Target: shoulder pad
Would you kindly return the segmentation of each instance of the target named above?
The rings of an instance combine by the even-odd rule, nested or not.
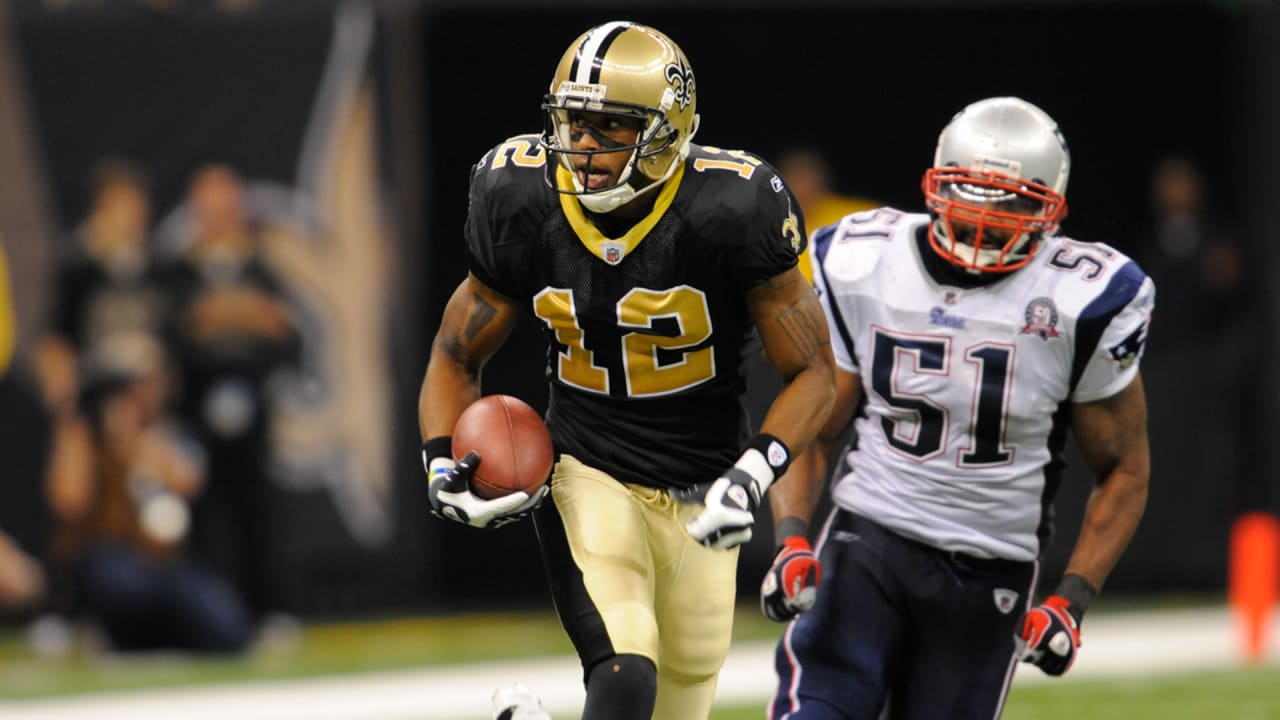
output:
[[[689,197],[697,197],[693,203],[681,205],[681,209],[692,224],[704,230],[704,236],[718,238],[732,243],[746,242],[747,237],[759,233],[761,226],[791,235],[797,253],[805,245],[799,218],[789,190],[772,166],[753,153],[740,150],[726,150],[710,146],[692,145],[681,182],[692,190]]]
[[[732,150],[709,146],[692,145],[686,162],[688,166],[685,181],[704,182],[719,187],[725,186],[741,188],[742,184],[757,188],[757,193],[742,193],[740,189],[731,191],[730,195],[743,198],[748,202],[757,195],[784,193],[785,186],[775,169],[757,155],[743,150]]]
[[[854,282],[870,274],[877,266],[889,246],[896,242],[911,242],[913,233],[920,224],[928,222],[928,215],[904,213],[889,207],[881,207],[844,216],[838,223],[821,228],[814,233],[812,243],[816,258],[829,281]]]
[[[539,144],[539,136],[535,134],[513,136],[486,152],[472,168],[470,193],[473,207],[477,205],[488,208],[487,212],[510,213],[522,208],[542,206],[550,195],[544,172],[547,153]]]
[[[486,152],[473,168],[473,173],[477,175],[509,168],[529,168],[541,170],[545,165],[547,153],[540,143],[540,136],[536,134],[523,134],[511,137]]]
[[[1084,242],[1061,236],[1047,238],[1038,255],[1043,271],[1055,277],[1053,295],[1064,311],[1074,315],[1106,315],[1125,305],[1133,304],[1137,307],[1149,306],[1154,287],[1145,273],[1135,262],[1123,253],[1105,244]]]

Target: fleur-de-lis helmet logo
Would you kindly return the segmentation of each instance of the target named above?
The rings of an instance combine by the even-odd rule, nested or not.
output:
[[[675,99],[681,110],[687,109],[693,100],[695,89],[695,79],[691,68],[687,65],[682,57],[677,57],[675,62],[667,65],[665,73],[665,77],[670,84],[674,93]]]

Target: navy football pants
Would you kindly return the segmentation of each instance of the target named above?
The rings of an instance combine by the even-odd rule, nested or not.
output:
[[[828,522],[818,549],[823,571],[815,606],[791,623],[779,643],[775,660],[780,683],[767,715],[772,720],[897,720],[992,719],[1000,716],[1017,660],[1014,636],[1017,622],[1029,605],[1038,567],[1036,563],[977,559],[941,551],[893,533],[863,517],[837,508]]]

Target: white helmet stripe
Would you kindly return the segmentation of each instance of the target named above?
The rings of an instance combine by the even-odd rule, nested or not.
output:
[[[599,82],[600,64],[604,54],[615,39],[625,30],[635,26],[629,21],[613,21],[595,28],[584,40],[575,58],[570,74],[576,84],[593,84]]]

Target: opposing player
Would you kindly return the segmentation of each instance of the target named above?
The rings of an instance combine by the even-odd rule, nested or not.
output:
[[[512,137],[485,154],[473,170],[466,234],[471,271],[448,302],[421,390],[420,420],[433,509],[442,516],[483,528],[529,511],[542,499],[519,494],[485,502],[466,490],[476,457],[457,464],[449,457],[449,436],[461,411],[478,396],[480,367],[507,337],[522,309],[545,325],[550,396],[547,418],[558,454],[547,501],[533,515],[556,607],[582,662],[586,687],[585,719],[697,720],[708,715],[718,673],[729,648],[738,546],[751,538],[754,512],[769,486],[810,442],[831,409],[834,369],[825,321],[812,288],[795,265],[806,236],[788,190],[772,168],[753,154],[695,145],[697,87],[686,55],[665,34],[630,22],[610,22],[582,33],[562,57],[545,100],[545,132]],[[761,346],[786,382],[753,437],[742,404],[746,370]],[[495,718],[545,717],[528,691],[516,687],[495,696]]]
[[[784,547],[762,588],[765,611],[776,620],[796,616],[776,649],[779,683],[768,717],[794,720],[883,717],[906,720],[998,717],[1019,658],[1054,676],[1067,671],[1076,655],[1084,613],[1131,538],[1145,506],[1149,469],[1145,402],[1139,367],[1154,301],[1154,285],[1132,261],[1107,245],[1081,242],[1055,234],[1065,212],[1070,154],[1055,122],[1039,108],[1018,98],[1000,97],[978,101],[957,114],[942,132],[923,185],[928,215],[885,208],[857,213],[814,233],[815,281],[829,321],[838,368],[836,406],[823,431],[770,497]],[[1063,579],[1041,604],[1033,602],[1040,562],[1051,534],[1051,506],[1059,482],[1068,427],[1097,481]],[[835,441],[852,421],[856,440],[843,449],[833,485],[834,508],[820,534],[816,560],[804,537]]]

